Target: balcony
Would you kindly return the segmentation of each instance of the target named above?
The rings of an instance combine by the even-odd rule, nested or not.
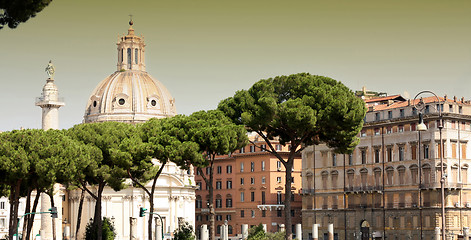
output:
[[[284,204],[267,204],[263,205],[257,205],[257,208],[261,210],[270,210],[268,211],[277,210],[283,210],[285,206]]]
[[[424,183],[420,185],[421,189],[428,190],[433,190],[440,189],[441,187],[441,183],[439,182],[435,182],[431,183]],[[458,189],[462,189],[463,185],[462,183],[454,182],[445,182],[445,186],[444,184],[445,189],[455,190]]]
[[[345,186],[344,191],[348,193],[365,192],[379,192],[383,191],[383,186],[355,186],[353,187],[346,187]]]

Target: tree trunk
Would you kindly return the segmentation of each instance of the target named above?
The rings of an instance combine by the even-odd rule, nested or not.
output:
[[[216,232],[215,231],[215,213],[214,204],[214,200],[213,175],[213,170],[214,156],[210,156],[212,157],[210,165],[210,169],[209,186],[209,198],[210,224],[210,240],[214,240],[216,239],[215,236]]]
[[[53,238],[54,240],[57,239],[56,236],[56,219],[51,217],[52,224],[52,228]],[[51,209],[55,208],[54,207],[54,193],[53,188],[48,195],[49,195],[51,203]],[[57,211],[59,211],[58,208]]]
[[[27,230],[26,234],[26,238],[24,239],[30,239],[30,237],[33,226],[35,214],[32,214],[28,220]],[[32,212],[36,212],[36,211],[40,197],[40,193],[37,189],[37,193],[33,203]]]
[[[11,240],[13,239],[13,235],[17,232],[18,215],[19,195],[21,183],[21,180],[18,180],[15,185],[11,187],[10,198],[10,211],[9,232],[9,239]]]
[[[31,187],[27,187],[27,195],[26,200],[25,213],[31,213],[31,205],[30,203],[32,190]],[[24,218],[24,220],[22,232],[22,236],[26,236],[27,226],[27,225],[29,222],[29,220],[32,215],[26,215]]]
[[[85,190],[83,187],[82,190],[80,198],[79,206],[78,211],[77,222],[75,234],[75,238],[77,239],[79,230],[80,228],[82,213],[83,204],[84,200]]]
[[[102,193],[104,189],[105,185],[103,182],[98,184],[98,190],[95,208],[94,219],[94,224],[97,230],[97,240],[102,240],[102,209],[101,207]]]
[[[292,238],[292,228],[291,207],[291,197],[292,195],[291,190],[292,176],[293,158],[292,160],[290,156],[289,158],[285,165],[286,170],[285,171],[285,228],[286,234],[285,239],[287,240],[291,240]]]
[[[148,218],[148,239],[151,240],[152,240],[152,230],[153,216],[154,215],[150,214],[154,212],[154,206],[153,201],[154,203],[153,190],[152,193],[149,197],[149,202],[150,204]],[[164,234],[163,232],[162,234]]]

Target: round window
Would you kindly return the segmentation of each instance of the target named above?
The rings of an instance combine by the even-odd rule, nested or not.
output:
[[[156,106],[156,100],[151,100],[151,104],[152,106]]]
[[[125,103],[125,101],[122,97],[121,100],[120,98],[118,102],[119,104],[120,105],[124,105]]]
[[[95,100],[93,103],[93,107],[96,107],[97,106],[97,102]]]

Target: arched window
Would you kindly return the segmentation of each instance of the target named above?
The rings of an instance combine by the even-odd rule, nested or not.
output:
[[[135,64],[139,63],[138,62],[138,50],[136,47],[134,56],[135,58]]]
[[[399,184],[401,185],[404,185],[406,181],[405,176],[405,167],[402,165],[398,166],[397,168],[399,180]]]
[[[410,183],[414,184],[417,184],[418,182],[418,166],[416,164],[412,164],[409,168],[411,173],[411,178],[412,182]]]
[[[431,180],[431,168],[429,164],[426,164],[422,165],[423,182],[425,184],[430,184]]]
[[[215,205],[217,205],[214,207],[218,208],[222,208],[222,199],[221,195],[217,194],[219,195],[216,195]]]
[[[128,69],[131,69],[132,58],[131,54],[132,54],[131,48],[128,48],[127,51],[127,59]]]
[[[382,169],[378,167],[377,167],[373,169],[375,182],[375,186],[379,187],[380,186],[382,185],[382,181],[381,177],[382,173]]]
[[[386,170],[387,182],[388,185],[393,185],[393,182],[394,168],[390,166],[385,169]]]
[[[367,183],[368,171],[366,168],[364,168],[360,170],[361,185],[364,189],[365,188],[367,187]]]
[[[458,169],[459,168],[458,164],[453,164],[451,167],[452,172],[451,173],[452,176],[450,176],[451,182],[453,182],[453,184],[454,184],[459,182],[459,178]]]
[[[195,207],[198,208],[202,208],[202,199],[200,195],[198,195],[196,196]]]
[[[226,197],[226,208],[232,208],[232,196],[229,194],[227,194]]]
[[[228,225],[228,234],[231,234],[229,235],[233,234],[233,227],[230,225]]]
[[[331,172],[332,188],[332,189],[336,189],[337,188],[338,176],[338,171],[336,170],[332,171]]]
[[[468,165],[466,164],[464,164],[461,169],[462,184],[467,184],[468,182]]]

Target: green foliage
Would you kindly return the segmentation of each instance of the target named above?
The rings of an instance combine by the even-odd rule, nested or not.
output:
[[[196,239],[193,230],[193,228],[187,221],[183,222],[179,225],[178,229],[175,230],[173,234],[174,234],[174,240],[192,240]]]
[[[263,230],[263,226],[264,225],[260,224],[256,226],[255,226],[250,229],[249,230],[248,240],[283,240],[285,237],[285,232],[278,232],[274,233],[266,232]]]
[[[0,12],[0,30],[6,25],[10,28],[16,28],[20,22],[26,22],[29,18],[34,17],[47,6],[53,0],[0,0],[0,10],[4,10]]]
[[[227,154],[246,145],[248,141],[245,128],[241,125],[237,125],[235,124],[219,110],[211,110],[209,111],[201,111],[193,113],[189,116],[186,128],[191,139],[191,141],[196,142],[199,146],[200,152],[208,154]]]
[[[116,236],[115,226],[114,225],[110,220],[109,218],[105,217],[103,218],[102,233],[102,239],[105,240],[114,240]],[[94,240],[98,239],[97,236],[98,232],[95,226],[96,226],[93,222],[89,222],[86,227],[85,236],[85,240]]]
[[[326,77],[301,73],[288,76],[282,76],[258,81],[248,90],[237,91],[234,96],[221,101],[218,107],[236,123],[245,125],[249,131],[254,131],[258,133],[265,133],[268,139],[278,138],[281,144],[291,143],[292,146],[296,147],[302,144],[307,145],[317,144],[322,142],[342,153],[351,152],[358,142],[356,135],[361,130],[366,109],[362,100],[356,97],[353,92],[341,83],[333,79]]]
[[[264,225],[260,224],[256,226],[255,226],[250,229],[249,230],[248,240],[263,240],[267,239],[267,237],[265,231],[263,230],[263,226]]]

